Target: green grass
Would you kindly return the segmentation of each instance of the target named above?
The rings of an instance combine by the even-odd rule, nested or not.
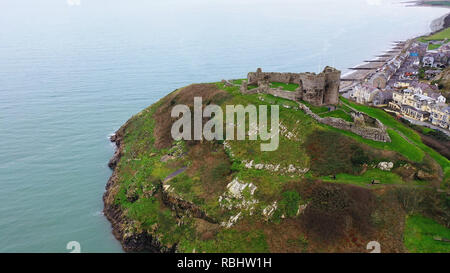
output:
[[[450,37],[450,28],[447,28],[437,33],[430,36],[422,37],[421,36],[420,41],[425,42],[431,41],[442,40],[449,39]]]
[[[360,142],[368,145],[375,148],[383,150],[388,150],[395,151],[401,154],[410,160],[417,162],[421,162],[423,158],[424,154],[422,150],[413,145],[409,143],[404,139],[396,132],[392,130],[388,129],[388,133],[391,139],[391,142],[385,143],[363,138],[360,136],[351,132],[339,129],[326,125],[321,125],[331,130],[336,131],[347,136],[351,137]]]
[[[441,44],[429,44],[428,46],[428,50],[434,50],[439,48],[440,46],[441,48]]]
[[[273,82],[269,85],[273,88],[283,87],[282,88],[283,90],[290,91],[294,91],[300,86],[297,84],[289,83],[289,84],[278,82]]]
[[[328,107],[324,106],[315,106],[311,104],[310,103],[305,101],[301,101],[301,103],[302,103],[308,107],[313,113],[318,114],[324,113],[329,111]]]
[[[216,238],[209,240],[199,240],[191,241],[182,239],[178,247],[184,252],[193,252],[194,248],[197,253],[269,253],[269,248],[264,233],[260,230],[252,230],[251,232],[223,229],[217,234]],[[188,233],[186,236],[190,236]]]
[[[240,84],[238,85],[242,84],[243,81],[247,79],[235,79],[237,80],[233,80],[232,83],[236,84]]]
[[[450,243],[437,241],[432,238],[437,237],[450,239],[450,229],[444,227],[433,220],[419,215],[415,215],[413,216],[408,216],[406,221],[406,225],[404,233],[404,242],[405,246],[409,252],[420,253],[450,253]]]
[[[281,164],[282,168],[292,164],[307,167],[308,163],[308,158],[302,146],[304,137],[318,127],[316,122],[304,112],[297,109],[280,107],[279,112],[280,122],[292,132],[298,135],[299,139],[289,139],[280,134],[280,141],[278,150],[271,152],[261,152],[261,143],[268,143],[260,140],[254,141],[229,141],[236,159],[239,160],[254,160],[255,163],[276,164]],[[241,105],[253,104],[255,106],[271,104],[286,105],[294,107],[298,105],[295,102],[265,94],[256,94],[252,95],[235,95],[231,101],[226,104]],[[264,99],[261,102],[260,98]]]
[[[321,180],[335,183],[352,184],[360,186],[366,186],[370,184],[372,180],[376,180],[380,181],[381,185],[392,184],[404,184],[400,176],[394,173],[380,170],[381,169],[374,169],[370,170],[361,175],[340,174],[336,175],[336,181],[329,176],[322,177]]]
[[[418,127],[420,128],[423,134],[427,134],[431,132],[435,132],[436,130],[426,127],[422,126]]]
[[[331,117],[340,118],[344,120],[349,122],[353,122],[353,119],[351,115],[342,110],[339,109],[334,111],[324,113],[319,115],[321,117]]]
[[[279,204],[279,209],[288,217],[294,217],[297,213],[301,199],[299,194],[295,191],[287,191],[282,194],[282,199]]]

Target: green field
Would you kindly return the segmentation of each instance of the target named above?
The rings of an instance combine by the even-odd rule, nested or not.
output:
[[[340,109],[337,110],[325,113],[318,115],[321,117],[331,117],[340,118],[344,120],[349,122],[353,122],[353,117],[344,111]]]
[[[315,106],[305,101],[301,101],[301,103],[302,103],[308,107],[313,113],[317,114],[321,114],[329,111],[328,107],[324,106]]]
[[[441,44],[429,44],[428,46],[428,50],[434,50],[439,48],[440,46],[441,48]]]
[[[409,252],[418,253],[450,253],[450,242],[443,242],[435,240],[435,238],[441,238],[450,239],[450,229],[444,227],[433,220],[419,215],[412,216],[408,216],[404,233],[404,242],[405,246]]]
[[[282,87],[283,90],[288,91],[294,91],[300,86],[297,84],[289,83],[289,84],[278,82],[272,82],[270,85],[271,88],[275,88]]]
[[[241,85],[243,81],[247,80],[245,79],[237,79],[232,81],[233,84],[237,84]]]
[[[403,184],[401,177],[391,172],[384,171],[377,169],[372,169],[374,170],[369,170],[362,175],[340,174],[336,175],[336,180],[330,176],[322,177],[321,180],[328,182],[350,184],[352,184],[364,187],[370,185],[372,180],[378,180],[381,185],[392,184]]]
[[[437,33],[430,36],[427,36],[419,38],[419,41],[424,42],[432,41],[449,39],[450,37],[450,28],[447,28]]]

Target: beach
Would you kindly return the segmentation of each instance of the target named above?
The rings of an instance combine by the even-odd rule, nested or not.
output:
[[[412,41],[419,37],[425,34],[421,34],[410,39],[403,41],[392,41],[392,47],[386,51],[381,53],[373,59],[366,60],[361,64],[349,69],[354,70],[345,74],[341,77],[341,82],[340,93],[345,93],[351,89],[355,85],[365,81],[368,79],[388,62],[397,57],[401,53],[408,49]],[[429,35],[440,31],[450,26],[450,12],[432,21],[430,25],[430,33],[426,33]]]

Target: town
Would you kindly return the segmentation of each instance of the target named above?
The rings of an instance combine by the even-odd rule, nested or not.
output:
[[[343,77],[340,93],[344,97],[359,103],[381,108],[390,113],[406,120],[413,124],[427,127],[438,130],[450,135],[450,107],[447,103],[449,93],[446,93],[447,68],[450,64],[450,56],[449,29],[444,30],[427,37],[422,37],[406,41],[394,41],[394,48],[374,60],[365,61],[369,64],[362,65],[355,68],[351,68],[354,72]]]

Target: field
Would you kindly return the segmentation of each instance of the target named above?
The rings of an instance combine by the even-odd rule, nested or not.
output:
[[[340,109],[337,110],[325,113],[318,115],[321,117],[331,117],[340,118],[344,120],[349,122],[353,122],[353,119],[351,115]]]
[[[279,82],[273,82],[269,84],[271,88],[275,88],[282,87],[283,90],[288,91],[295,91],[299,86],[298,84],[294,84],[292,83],[288,84]]]
[[[450,39],[450,28],[447,28],[437,33],[430,36],[427,36],[419,38],[420,41],[424,42],[440,40]]]
[[[406,222],[406,226],[404,234],[404,242],[405,246],[410,252],[419,253],[450,253],[450,242],[441,242],[434,239],[450,239],[450,230],[430,219],[419,215],[415,215],[413,216],[408,216]]]
[[[336,183],[352,184],[365,187],[369,186],[372,187],[377,186],[371,184],[371,180],[378,180],[380,183],[380,185],[395,184],[404,184],[401,177],[394,173],[380,170],[378,169],[374,169],[366,172],[362,175],[338,174],[335,179],[329,176],[324,177],[320,178],[324,181]]]
[[[442,45],[438,44],[429,44],[428,46],[428,50],[433,50],[437,49]]]

